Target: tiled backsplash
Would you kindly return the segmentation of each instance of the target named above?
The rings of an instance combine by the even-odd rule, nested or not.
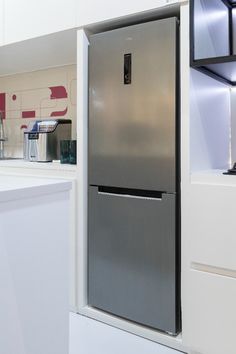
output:
[[[5,134],[8,140],[5,143],[5,156],[14,157],[23,157],[23,133],[29,122],[36,119],[60,118],[72,120],[72,137],[76,139],[76,65],[57,67],[39,71],[8,76],[0,78],[0,110],[2,110],[5,118],[4,121]]]

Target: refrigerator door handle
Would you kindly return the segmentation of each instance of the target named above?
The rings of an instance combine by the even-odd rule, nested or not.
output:
[[[101,195],[111,196],[115,196],[123,198],[131,198],[136,199],[149,200],[162,201],[162,196],[164,192],[150,191],[123,188],[111,187],[103,187],[99,186],[98,189],[98,194]]]
[[[116,196],[123,198],[141,199],[144,200],[151,200],[162,201],[162,198],[146,197],[142,196],[138,196],[126,194],[119,194],[103,192],[98,192],[99,195]]]

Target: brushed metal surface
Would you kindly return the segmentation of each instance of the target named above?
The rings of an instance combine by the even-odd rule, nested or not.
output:
[[[175,170],[176,152],[176,32],[177,22],[175,17],[132,26],[91,36],[89,52],[89,183],[93,185],[100,185],[174,192],[176,187],[176,174]],[[132,80],[130,85],[124,85],[124,55],[132,53]]]
[[[179,305],[176,299],[176,267],[175,194],[163,194],[162,199],[152,200],[148,199],[102,193],[98,193],[97,187],[90,187],[89,194],[89,271],[88,284],[89,304],[100,309],[139,323],[172,333],[177,333],[179,328],[179,318],[176,310]]]
[[[44,133],[38,133],[38,139],[29,139],[28,134],[24,132],[24,159],[29,161],[38,162],[49,162],[53,160],[60,160],[60,140],[67,140],[71,139],[71,122],[69,119],[67,124],[61,124],[59,123],[56,128],[53,132]]]

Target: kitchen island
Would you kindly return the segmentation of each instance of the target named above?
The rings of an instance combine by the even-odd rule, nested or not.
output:
[[[68,354],[69,306],[69,273],[68,269],[69,237],[69,194],[71,187],[71,182],[56,179],[0,175],[0,282],[1,286],[0,297],[0,353],[16,354]]]
[[[77,258],[76,254],[77,240],[77,222],[78,218],[77,205],[78,194],[77,187],[77,180],[78,166],[70,164],[62,164],[58,161],[44,163],[36,162],[30,162],[23,159],[8,159],[0,160],[0,175],[23,176],[28,176],[38,178],[51,178],[59,180],[68,180],[72,183],[72,187],[70,191],[70,238],[70,253],[69,257],[70,261],[70,310],[76,312],[77,308],[76,307],[77,300],[76,299],[77,292],[76,288],[77,280]]]

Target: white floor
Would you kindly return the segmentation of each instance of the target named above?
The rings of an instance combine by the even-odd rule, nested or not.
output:
[[[70,314],[70,354],[181,354],[177,351],[160,345],[156,343],[143,339],[139,337],[120,330],[77,314]]]

